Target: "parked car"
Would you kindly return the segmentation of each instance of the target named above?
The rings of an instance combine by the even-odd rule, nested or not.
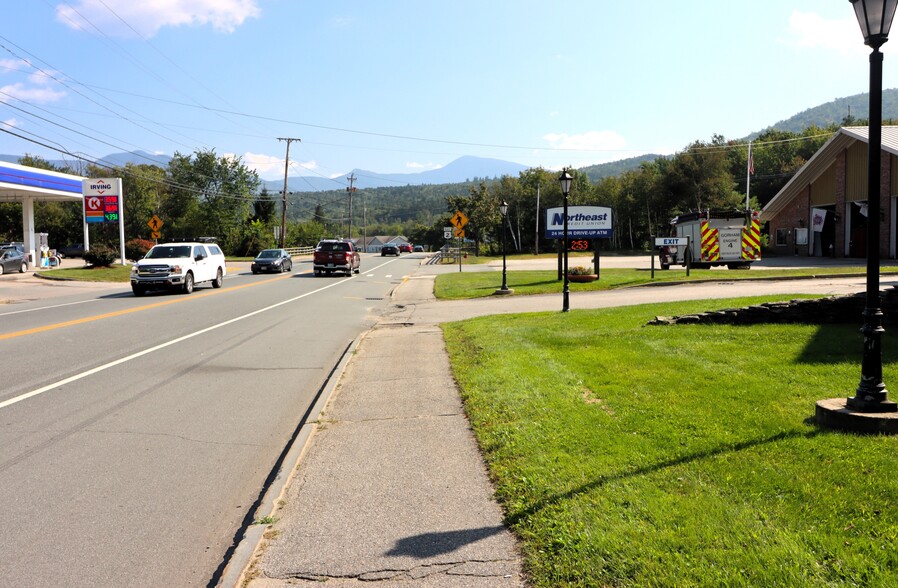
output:
[[[415,245],[413,248],[413,252],[424,252],[424,247],[421,245]]]
[[[402,253],[408,253],[412,252],[412,245],[409,243],[401,243],[403,244],[399,244],[399,251]]]
[[[323,273],[328,274],[337,271],[341,271],[349,275],[360,272],[360,256],[354,244],[350,241],[335,239],[327,239],[319,242],[313,254],[313,268],[315,276],[319,276]]]
[[[57,249],[57,255],[60,255],[62,257],[83,257],[85,251],[83,243],[75,243]]]
[[[18,249],[21,253],[25,254],[24,243],[20,242],[2,242],[0,245],[0,249],[13,248]]]
[[[23,273],[27,271],[28,267],[27,261],[23,252],[14,247],[6,247],[0,250],[0,274],[16,271]]]
[[[190,294],[197,283],[210,282],[214,288],[221,288],[226,269],[224,254],[218,245],[210,243],[186,242],[157,244],[148,251],[145,257],[134,264],[131,270],[130,283],[135,296],[141,296],[149,290],[170,289],[179,289],[186,294]]]
[[[386,244],[381,249],[381,256],[385,256],[390,255],[400,256],[400,251],[398,246],[391,244]]]
[[[292,271],[292,257],[285,249],[267,249],[262,251],[256,256],[251,265],[251,270],[254,275],[260,272],[279,272],[277,273]]]

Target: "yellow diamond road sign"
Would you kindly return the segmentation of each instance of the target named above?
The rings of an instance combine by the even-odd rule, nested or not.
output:
[[[450,223],[458,229],[462,229],[469,221],[468,217],[463,213],[461,211],[457,211],[453,217],[451,218]]]
[[[163,222],[158,216],[154,215],[147,223],[150,228],[155,232],[158,232],[161,227],[163,226]]]

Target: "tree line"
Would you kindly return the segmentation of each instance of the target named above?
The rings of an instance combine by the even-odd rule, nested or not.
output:
[[[321,237],[348,237],[351,225],[352,237],[405,234],[411,241],[435,249],[444,244],[443,231],[455,211],[462,211],[471,220],[465,228],[466,237],[477,251],[497,253],[502,242],[500,202],[508,202],[506,233],[510,252],[546,252],[556,245],[544,238],[545,209],[564,205],[557,179],[559,172],[538,167],[523,171],[519,175],[456,184],[407,186],[361,190],[353,193],[352,212],[349,216],[349,195],[344,191],[288,193],[286,246],[314,245]],[[167,166],[132,164],[111,168],[89,165],[78,175],[123,178],[123,210],[126,239],[151,239],[151,230],[147,223],[154,215],[163,220],[163,240],[215,237],[228,255],[253,255],[261,249],[276,246],[283,210],[282,194],[272,194],[263,188],[259,176],[238,158],[219,156],[212,150],[198,150],[188,156],[177,152]],[[574,181],[568,204],[611,207],[614,237],[601,243],[604,250],[646,250],[655,235],[666,234],[669,220],[678,214],[699,209],[744,208],[748,160],[748,142],[715,135],[708,141],[695,141],[678,153],[635,162],[636,167],[592,181],[589,168],[571,171]],[[760,210],[839,127],[834,125],[824,128],[811,126],[800,132],[768,130],[752,140],[751,208]],[[41,202],[35,204],[35,230],[49,234],[51,248],[82,241],[82,211],[79,203]],[[0,240],[21,240],[21,204],[0,203]],[[91,243],[116,246],[119,227],[104,223],[91,226]],[[75,174],[34,156],[22,157],[20,164]]]

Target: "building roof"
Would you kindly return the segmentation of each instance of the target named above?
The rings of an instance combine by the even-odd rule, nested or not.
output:
[[[865,127],[842,127],[808,160],[779,192],[763,208],[760,215],[760,221],[768,221],[785,208],[806,186],[814,181],[828,169],[839,153],[859,141],[866,144],[868,142],[869,128]],[[882,126],[882,149],[898,157],[898,126]]]

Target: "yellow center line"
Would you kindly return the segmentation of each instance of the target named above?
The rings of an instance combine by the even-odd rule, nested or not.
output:
[[[248,283],[210,291],[203,292],[188,298],[176,298],[132,308],[67,321],[0,335],[0,340],[6,340],[18,337],[35,334],[120,316],[182,302],[186,302],[200,299],[204,297],[261,285],[288,278],[296,274],[291,273],[256,282]]]

